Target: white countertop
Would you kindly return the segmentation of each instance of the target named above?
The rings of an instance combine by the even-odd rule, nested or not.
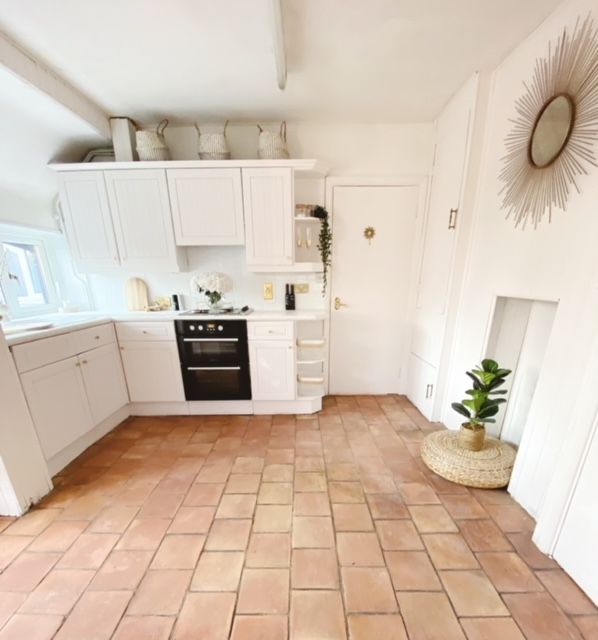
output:
[[[99,325],[109,322],[132,322],[173,321],[177,319],[210,320],[226,319],[231,320],[264,321],[279,321],[286,320],[299,321],[324,320],[329,316],[325,310],[298,310],[294,311],[276,310],[255,310],[249,314],[240,316],[207,315],[185,315],[184,311],[130,312],[93,312],[49,314],[32,318],[23,319],[22,322],[44,321],[51,322],[53,326],[46,329],[6,334],[6,341],[10,346],[66,333],[71,331]],[[9,324],[18,324],[20,320],[16,320]]]

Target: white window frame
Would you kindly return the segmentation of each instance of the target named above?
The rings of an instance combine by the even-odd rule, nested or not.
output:
[[[14,294],[14,288],[10,279],[8,269],[4,268],[0,274],[0,284],[1,294],[9,308],[10,318],[21,318],[55,312],[59,309],[59,302],[54,279],[47,254],[47,249],[41,232],[34,229],[13,230],[5,231],[0,226],[0,252],[5,252],[2,248],[2,243],[15,243],[32,245],[36,247],[47,292],[48,302],[44,304],[22,306]]]

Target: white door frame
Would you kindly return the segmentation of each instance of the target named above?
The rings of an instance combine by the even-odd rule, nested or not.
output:
[[[417,277],[417,266],[421,260],[421,254],[423,250],[423,232],[425,228],[426,208],[427,199],[429,195],[430,175],[413,174],[415,175],[367,176],[355,176],[327,177],[325,183],[325,208],[329,212],[330,224],[333,235],[332,253],[334,254],[334,188],[339,187],[378,186],[383,187],[415,187],[419,189],[416,219],[415,248],[412,259],[412,271],[414,282]],[[326,304],[329,311],[330,320],[327,322],[326,337],[328,351],[325,392],[328,393],[330,381],[330,361],[331,353],[330,334],[332,322],[331,296],[334,274],[330,268],[326,298]],[[416,286],[410,290],[408,304],[408,315],[411,320],[415,308],[416,294]],[[406,376],[406,370],[402,372],[400,393],[405,393]],[[406,343],[410,345],[410,334]]]

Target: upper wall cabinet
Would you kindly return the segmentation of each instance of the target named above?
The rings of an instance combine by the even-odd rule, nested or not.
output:
[[[158,169],[141,169],[139,170],[118,171],[110,170],[104,172],[104,176],[122,265],[131,270],[180,271],[182,261],[175,243],[165,171]]]
[[[82,272],[94,272],[116,267],[120,262],[102,171],[82,171],[78,172],[61,173],[58,177],[60,197],[66,231],[75,261]]]
[[[171,203],[175,236],[177,245],[241,245],[245,243],[241,178],[240,168],[222,169],[192,169],[167,169],[167,177]]]
[[[245,220],[247,265],[251,270],[265,270],[272,265],[281,266],[293,264],[294,256],[293,228],[294,212],[293,168],[252,168],[242,170]]]
[[[121,267],[132,271],[147,270],[174,272],[185,268],[184,254],[175,245],[165,171],[156,170],[104,171],[70,171],[59,174],[59,186],[66,231],[74,258],[81,272],[93,273]]]

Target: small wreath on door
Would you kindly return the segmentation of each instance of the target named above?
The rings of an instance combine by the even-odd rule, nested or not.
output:
[[[367,239],[369,244],[371,245],[371,240],[375,237],[376,233],[375,229],[371,226],[369,226],[364,229],[363,236]]]

